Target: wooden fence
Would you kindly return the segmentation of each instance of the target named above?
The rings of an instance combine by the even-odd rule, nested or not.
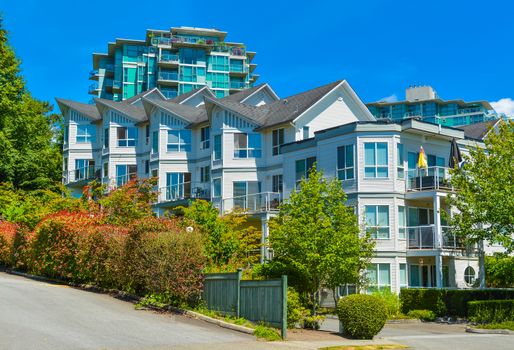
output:
[[[202,296],[210,310],[213,310],[225,315],[230,315],[238,317],[242,317],[253,322],[264,322],[281,329],[282,338],[285,339],[287,335],[287,276],[282,276],[282,279],[264,280],[241,280],[242,274],[241,269],[234,273],[224,273],[206,274],[204,284],[204,290]]]

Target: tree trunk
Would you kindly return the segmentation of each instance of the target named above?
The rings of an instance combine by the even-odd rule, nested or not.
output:
[[[337,287],[335,287],[332,289],[334,302],[335,308],[337,311],[338,299],[339,299],[337,295]]]

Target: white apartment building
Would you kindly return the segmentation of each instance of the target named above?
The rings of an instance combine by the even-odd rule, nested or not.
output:
[[[453,191],[447,179],[450,143],[454,138],[464,154],[471,147],[480,147],[489,123],[475,124],[467,129],[449,128],[412,119],[394,123],[376,120],[345,80],[334,82],[281,100],[268,84],[263,84],[220,99],[216,98],[207,86],[167,100],[156,88],[121,103],[97,98],[94,106],[61,99],[56,99],[65,118],[63,181],[75,195],[80,195],[85,184],[96,177],[111,188],[123,185],[133,177],[158,177],[158,201],[155,205],[156,214],[161,215],[174,206],[183,205],[196,198],[211,200],[221,213],[240,207],[262,222],[263,244],[268,239],[268,219],[276,214],[279,203],[286,198],[314,163],[329,177],[338,177],[364,228],[371,229],[378,245],[368,274],[375,285],[398,291],[402,287],[447,287],[468,288],[476,285],[479,275],[478,257],[474,248],[467,247],[449,232],[441,212],[451,210],[446,204],[446,196]],[[422,145],[427,155],[429,169],[417,169],[418,153]],[[262,258],[271,258],[265,244],[261,251]]]

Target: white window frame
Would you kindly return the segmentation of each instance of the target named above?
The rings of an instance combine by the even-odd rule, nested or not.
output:
[[[118,147],[123,148],[129,147],[133,147],[137,146],[137,138],[138,132],[137,128],[133,127],[121,126],[116,128],[117,144]],[[121,129],[125,129],[125,138],[119,138],[119,130]],[[135,134],[134,138],[130,138],[128,137],[129,133],[129,129],[131,129],[135,130]],[[131,141],[133,141],[134,145],[130,145]]]
[[[370,266],[373,265],[377,268],[375,269],[376,273],[376,283],[374,284],[370,284],[370,289],[376,288],[377,289],[384,289],[386,288],[391,289],[391,282],[392,278],[391,273],[391,264],[389,263],[371,263]],[[383,266],[388,266],[389,272],[389,279],[388,283],[383,283],[380,278],[381,274],[380,275],[381,267],[386,268]],[[369,274],[371,270],[367,269],[367,274]]]
[[[342,181],[353,180],[355,179],[355,148],[353,144],[344,145],[337,147],[336,171],[338,179]],[[347,147],[352,147],[352,166],[348,166],[348,159],[346,158],[347,152]],[[339,168],[339,153],[341,149],[344,153],[345,158],[344,167]],[[351,169],[351,177],[348,177],[348,173]]]
[[[396,150],[397,154],[396,155],[397,167],[396,172],[397,178],[402,180],[405,179],[405,165],[404,148],[403,144],[397,142],[396,146]]]
[[[391,236],[390,233],[390,225],[391,221],[390,214],[389,205],[381,205],[373,204],[371,205],[365,205],[365,216],[366,230],[371,230],[371,238],[377,240],[389,240]],[[379,207],[387,207],[387,226],[378,226],[378,219]],[[368,206],[369,207],[375,207],[375,217],[377,221],[374,225],[368,225],[368,219],[366,216]],[[382,234],[379,229],[387,229],[387,237],[379,236]]]
[[[381,180],[385,180],[389,179],[389,143],[382,141],[372,141],[368,142],[364,142],[363,146],[364,148],[364,179],[371,179],[375,180],[377,179]],[[386,144],[386,164],[378,164],[378,144]],[[374,146],[374,164],[367,164],[366,159],[366,145],[373,144]],[[386,177],[378,176],[378,168],[386,169]],[[366,173],[367,168],[374,168],[374,176],[367,176]]]
[[[176,129],[169,129],[168,131],[167,129],[166,149],[167,153],[186,152],[190,152],[191,150],[191,142],[189,143],[180,141],[185,139],[182,137],[182,133],[189,133],[190,138],[192,136],[190,131],[188,130]],[[170,133],[177,133],[178,138],[178,142],[169,142],[169,137]],[[170,146],[175,146],[177,147],[176,151],[174,148],[170,150]]]
[[[398,217],[397,215],[398,221],[398,239],[401,240],[406,240],[407,238],[407,217],[408,213],[407,208],[408,207],[400,205],[397,207],[397,211]],[[399,208],[403,208],[403,223],[400,217],[400,213],[401,209]]]
[[[262,158],[262,143],[261,134],[257,133],[238,132],[233,134],[234,150],[233,155],[234,159]],[[236,148],[236,135],[246,135],[246,148]],[[250,139],[251,135],[255,135],[259,138],[260,148],[250,147]],[[240,151],[245,152],[246,156],[241,156]]]
[[[93,143],[96,141],[96,127],[93,125],[77,124],[76,144],[80,144]],[[79,129],[83,127],[85,130],[81,130]],[[93,131],[92,133],[88,132],[92,130]],[[85,131],[85,133],[80,133],[78,132],[83,132]]]
[[[200,149],[202,150],[210,148],[210,128],[208,127],[204,127],[200,129],[201,142],[200,143]]]
[[[284,128],[280,128],[272,131],[272,154],[273,156],[280,155],[281,153],[281,147],[285,142],[285,130]],[[279,140],[282,139],[282,142]]]

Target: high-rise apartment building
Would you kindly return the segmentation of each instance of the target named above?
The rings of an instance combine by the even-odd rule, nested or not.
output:
[[[256,66],[252,61],[256,53],[247,50],[244,44],[225,41],[227,33],[220,30],[188,27],[175,27],[168,30],[159,30],[147,29],[145,40],[119,39],[109,43],[107,53],[93,53],[93,69],[90,73],[90,80],[94,81],[89,87],[89,93],[100,98],[116,101],[123,101],[143,92],[157,87],[166,98],[172,98],[207,85],[218,99],[249,87],[259,78],[254,72]]]
[[[442,100],[431,86],[414,86],[406,89],[406,100],[390,102],[386,101],[380,101],[366,104],[370,111],[377,119],[389,119],[395,121],[399,121],[405,119],[414,118],[428,122],[451,127],[463,126],[498,119],[498,115],[487,101],[482,101],[466,102],[462,100]]]

